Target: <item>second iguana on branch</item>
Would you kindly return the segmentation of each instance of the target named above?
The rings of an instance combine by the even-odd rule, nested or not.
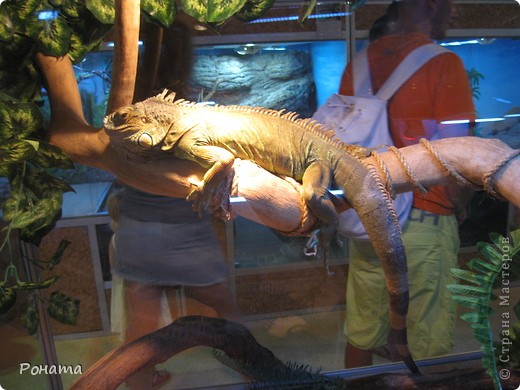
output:
[[[389,297],[391,331],[388,337],[389,346],[403,359],[412,372],[419,372],[409,352],[406,334],[406,321],[409,299],[406,258],[402,241],[400,228],[390,195],[374,169],[364,161],[367,156],[364,149],[353,145],[346,145],[334,137],[334,133],[312,120],[298,118],[298,114],[259,108],[240,106],[210,106],[197,104],[183,100],[175,100],[175,94],[165,91],[159,95],[120,109],[105,118],[104,127],[111,139],[114,148],[123,148],[130,158],[155,158],[169,151],[179,158],[193,161],[208,169],[202,180],[188,197],[198,209],[220,208],[227,214],[229,198],[228,178],[235,158],[250,160],[274,174],[290,177],[302,183],[301,196],[311,211],[320,222],[320,241],[326,249],[337,228],[338,217],[327,190],[334,186],[343,190],[345,199],[355,209],[364,225],[383,266]]]

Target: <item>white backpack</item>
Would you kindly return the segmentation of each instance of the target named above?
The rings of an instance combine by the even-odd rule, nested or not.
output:
[[[372,89],[366,48],[360,51],[353,59],[354,89],[354,96],[346,96],[334,93],[313,115],[313,119],[336,132],[336,136],[346,143],[368,147],[389,146],[393,145],[388,127],[387,102],[402,85],[418,70],[433,57],[450,51],[434,43],[418,47],[407,56],[397,67],[385,83],[374,96]],[[341,234],[354,239],[368,239],[368,235],[355,210],[350,209],[340,214],[339,229]],[[412,205],[413,192],[398,194],[394,201],[394,205],[401,227],[406,222]]]

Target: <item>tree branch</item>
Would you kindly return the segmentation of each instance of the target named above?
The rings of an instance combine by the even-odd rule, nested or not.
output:
[[[108,390],[115,389],[134,373],[140,370],[163,362],[181,352],[193,347],[206,346],[221,350],[232,359],[239,361],[250,376],[258,381],[270,381],[271,388],[276,388],[277,380],[280,381],[280,386],[302,384],[302,378],[306,379],[310,389],[316,383],[325,382],[336,387],[331,386],[327,388],[365,389],[370,388],[415,389],[452,389],[454,385],[466,389],[493,388],[492,382],[483,369],[454,370],[432,374],[419,375],[405,374],[383,374],[356,379],[344,380],[337,378],[299,374],[281,361],[270,351],[258,343],[252,334],[243,325],[224,319],[195,316],[181,318],[169,325],[140,338],[128,344],[119,347],[103,357],[92,366],[71,386],[69,390]],[[509,379],[503,381],[503,385],[517,385],[520,374],[517,370],[513,370]]]
[[[138,48],[140,24],[140,0],[115,0],[114,48],[114,54],[111,93],[110,94],[107,109],[107,113],[111,113],[121,107],[132,103],[133,100],[138,61]]]

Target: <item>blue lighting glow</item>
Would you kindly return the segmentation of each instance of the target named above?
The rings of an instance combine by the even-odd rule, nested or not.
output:
[[[505,120],[505,118],[515,117],[519,117],[520,115],[520,114],[508,114],[503,117],[487,118],[480,118],[475,120],[475,123],[500,122]],[[461,120],[455,120],[441,121],[440,124],[446,125],[461,124],[465,124],[469,123],[469,120],[465,119]]]
[[[114,42],[107,42],[106,45],[106,47],[113,48],[114,46]],[[138,42],[138,46],[142,46],[143,45],[143,41],[139,40]]]
[[[284,17],[263,18],[254,20],[249,22],[249,24],[264,23],[282,22],[287,21],[295,21],[299,19],[299,16],[288,16]],[[340,12],[336,13],[313,14],[307,18],[309,19],[317,19],[328,18],[343,17],[351,14],[350,13],[344,12]]]
[[[515,113],[517,114],[509,114],[503,116],[506,118],[511,118],[520,117],[520,113]]]
[[[37,16],[38,20],[52,20],[57,18],[58,16],[58,11],[56,10],[46,10],[38,12]]]
[[[440,43],[441,46],[459,46],[471,44],[479,44],[479,40],[473,39],[471,40],[462,41],[448,42],[444,43]]]

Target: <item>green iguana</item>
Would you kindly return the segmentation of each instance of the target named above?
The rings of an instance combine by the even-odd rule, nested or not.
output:
[[[228,178],[235,158],[251,160],[273,174],[289,176],[302,183],[301,196],[311,211],[320,222],[319,237],[325,250],[337,227],[338,217],[327,190],[334,185],[343,190],[345,199],[357,212],[366,229],[384,268],[389,298],[391,330],[388,339],[389,346],[397,353],[415,374],[418,370],[408,350],[406,331],[406,318],[409,300],[406,259],[399,226],[391,197],[374,169],[364,161],[367,156],[365,148],[344,144],[334,137],[334,133],[312,120],[299,118],[296,113],[241,106],[210,106],[197,104],[183,100],[174,100],[176,94],[165,91],[159,95],[120,109],[105,118],[104,126],[115,147],[121,146],[135,158],[158,156],[165,151],[171,151],[176,157],[193,161],[208,169],[202,181],[187,198],[199,209],[222,207],[226,213],[229,200]],[[219,206],[222,198],[225,204]]]

